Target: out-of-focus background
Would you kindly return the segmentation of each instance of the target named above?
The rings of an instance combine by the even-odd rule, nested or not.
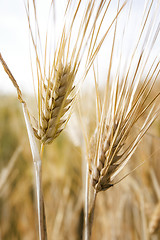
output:
[[[156,239],[158,240],[160,236],[159,226],[160,184],[160,176],[159,172],[160,166],[160,121],[157,120],[150,131],[154,135],[146,135],[124,172],[122,176],[130,171],[144,161],[145,163],[120,183],[106,192],[99,193],[96,205],[92,239]],[[1,96],[0,107],[0,212],[0,239],[36,239],[37,235],[35,198],[34,189],[34,181],[32,157],[21,107],[15,96]],[[43,160],[43,184],[48,230],[48,239],[82,239],[83,223],[83,208],[82,167],[85,161],[82,136],[81,131],[76,121],[76,114],[71,119],[67,129],[50,145],[45,148]],[[93,117],[88,126],[91,132],[95,125],[93,104],[86,108],[87,115],[86,118]],[[21,146],[20,154],[14,159],[15,151],[16,153]],[[89,101],[93,98],[90,94],[85,100]],[[156,222],[154,215],[158,217]]]
[[[92,240],[102,239],[121,240],[156,240],[160,239],[160,118],[158,118],[144,138],[131,160],[123,172],[122,176],[130,171],[143,162],[145,163],[137,169],[121,182],[117,185],[106,192],[102,192],[98,195],[93,228]],[[15,90],[7,76],[4,72],[2,66],[0,66],[0,240],[28,240],[37,239],[37,217],[35,199],[33,165],[31,153],[26,129],[21,106],[17,99]],[[83,167],[86,160],[85,155],[84,141],[78,111],[75,110],[65,131],[50,145],[45,147],[43,159],[43,180],[44,198],[46,209],[48,235],[48,239],[67,240],[78,240],[82,239],[84,220],[84,212]],[[0,0],[0,50],[17,81],[22,89],[29,106],[32,106],[34,101],[31,68],[30,70],[29,37],[28,24],[23,1],[15,0]],[[86,79],[87,91],[85,86],[81,94],[81,112],[88,134],[92,135],[95,125],[96,118],[95,107],[95,99],[94,78],[91,85],[91,79]],[[143,11],[144,1],[133,1],[133,19],[131,25],[138,26],[138,19]],[[40,1],[40,12],[43,8],[44,14],[39,22],[42,27],[49,6],[49,1]],[[103,79],[106,80],[105,75],[107,60],[100,57],[99,67]],[[129,31],[133,33],[125,38],[132,45],[131,39],[135,38],[136,27]],[[108,45],[106,41],[102,52],[107,54]],[[153,57],[160,48],[156,45],[152,53]],[[125,60],[129,49],[126,46],[123,56]],[[156,91],[160,90],[160,78],[157,81]],[[150,97],[151,99],[157,94],[153,91]],[[110,38],[108,38],[108,44],[112,44]],[[114,7],[113,3],[110,14],[111,14]],[[102,72],[100,68],[102,64]],[[134,16],[137,16],[136,21]],[[103,80],[101,84],[103,87]]]

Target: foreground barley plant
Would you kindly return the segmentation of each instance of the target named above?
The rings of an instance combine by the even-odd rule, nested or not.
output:
[[[47,30],[44,45],[41,39],[41,29],[39,25],[37,7],[35,0],[31,1],[27,0],[25,4],[31,40],[32,44],[31,51],[31,65],[33,73],[33,79],[37,78],[37,116],[33,117],[29,112],[27,104],[23,97],[20,89],[16,81],[0,53],[0,60],[6,72],[17,90],[18,98],[23,105],[23,109],[31,147],[35,171],[37,195],[38,220],[39,224],[39,239],[47,239],[47,232],[42,187],[42,172],[41,161],[44,145],[51,143],[61,132],[64,128],[70,117],[72,111],[72,107],[81,82],[84,80],[107,35],[126,3],[122,3],[116,14],[112,17],[112,21],[102,30],[103,23],[110,5],[111,1],[102,0],[97,2],[96,0],[84,1],[80,0],[75,2],[69,0],[64,1],[66,8],[64,14],[64,24],[61,30],[59,40],[51,44],[55,47],[50,49],[51,40],[49,38],[49,34]],[[41,152],[39,152],[34,135],[40,140],[41,146]],[[51,1],[51,9],[55,10],[55,1]],[[54,24],[53,22],[51,31],[53,32]],[[77,74],[79,79],[76,83]],[[34,65],[36,74],[34,76],[34,70]]]
[[[98,192],[107,190],[122,180],[124,177],[119,180],[116,178],[128,162],[139,144],[144,135],[157,117],[160,111],[159,97],[160,93],[156,94],[153,99],[149,99],[150,95],[154,88],[155,84],[160,72],[160,59],[158,55],[153,59],[151,55],[154,46],[159,36],[160,24],[159,18],[160,10],[158,1],[151,1],[146,5],[137,42],[129,60],[126,64],[126,69],[122,74],[120,73],[121,65],[121,58],[124,52],[121,52],[117,69],[114,68],[114,56],[116,41],[118,41],[117,29],[118,19],[117,19],[115,24],[109,65],[104,98],[102,100],[96,82],[97,108],[97,122],[95,131],[88,144],[87,149],[89,149],[88,156],[88,162],[86,178],[86,207],[85,240],[90,240],[96,199]],[[135,55],[138,55],[137,61],[135,65]],[[94,69],[95,81],[96,81],[96,74]],[[149,64],[149,68],[145,67]],[[131,16],[129,12],[128,17]],[[156,8],[154,5],[156,2]],[[142,122],[142,116],[144,120]]]

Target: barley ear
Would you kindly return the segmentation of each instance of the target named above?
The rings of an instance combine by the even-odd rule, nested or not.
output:
[[[67,114],[68,114],[70,108],[73,101],[73,97],[71,95],[72,91],[73,93],[74,85],[73,87],[74,74],[71,70],[70,66],[68,66],[64,67],[61,62],[57,67],[57,69],[54,76],[54,81],[50,79],[47,82],[43,81],[42,86],[40,107],[39,109],[40,115],[39,122],[39,126],[37,130],[35,128],[36,135],[40,140],[43,144],[48,144],[50,143],[60,134],[68,120]]]

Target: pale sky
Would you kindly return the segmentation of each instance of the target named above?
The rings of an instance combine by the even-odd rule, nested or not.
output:
[[[16,79],[22,90],[29,92],[33,90],[33,86],[32,77],[30,69],[29,41],[29,35],[27,18],[26,14],[23,0],[0,0],[0,50],[12,73]],[[15,92],[15,90],[3,69],[0,65],[0,91],[4,93],[9,92]],[[41,3],[41,9],[44,9],[44,4]],[[44,0],[39,2],[50,2],[46,0]]]
[[[30,67],[29,44],[29,35],[27,19],[24,4],[25,0],[0,0],[0,51],[11,71],[21,88],[25,92],[33,92],[33,88],[32,77]],[[125,58],[124,61],[127,61],[126,57],[130,48],[130,44],[133,48],[133,45],[143,12],[144,0],[133,0],[132,16],[129,29],[131,30],[126,38],[127,43],[125,48],[123,49]],[[0,64],[0,93],[17,93]],[[40,16],[39,21],[40,27],[46,31],[45,25],[48,12],[49,0],[39,0],[37,1],[39,8]],[[103,47],[103,51],[105,50],[107,55],[107,49],[111,43],[110,36],[106,42]],[[160,50],[160,44],[157,44],[153,51],[153,58]],[[104,61],[99,56],[102,73],[106,68],[106,64],[102,64]],[[108,20],[112,15],[112,11],[114,7],[114,3],[118,1],[113,0],[113,4],[110,9],[110,14],[108,14]],[[58,18],[57,22],[60,21],[60,17],[63,15],[58,6],[57,14]],[[59,3],[61,5],[66,0],[60,0]],[[123,28],[123,17],[120,21],[120,25],[122,21],[122,30]],[[120,35],[122,32],[117,33]],[[157,0],[154,2],[158,2]]]

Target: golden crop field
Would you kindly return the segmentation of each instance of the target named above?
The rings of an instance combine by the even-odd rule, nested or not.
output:
[[[30,56],[34,95],[23,90],[23,76],[21,81],[15,76],[12,61],[8,62],[2,45],[0,52],[1,71],[5,72],[8,79],[8,84],[14,85],[15,94],[0,92],[0,240],[100,240],[160,240],[160,48],[159,44],[160,38],[160,4],[159,0],[143,1],[129,0],[125,1],[87,0],[64,0],[64,20],[59,30],[57,21],[59,12],[57,5],[59,1],[50,1],[49,18],[45,35],[42,27],[41,14],[38,1],[26,0],[24,5],[30,38]],[[58,31],[59,37],[51,38],[55,35],[54,27]],[[0,74],[0,82],[3,80]]]

